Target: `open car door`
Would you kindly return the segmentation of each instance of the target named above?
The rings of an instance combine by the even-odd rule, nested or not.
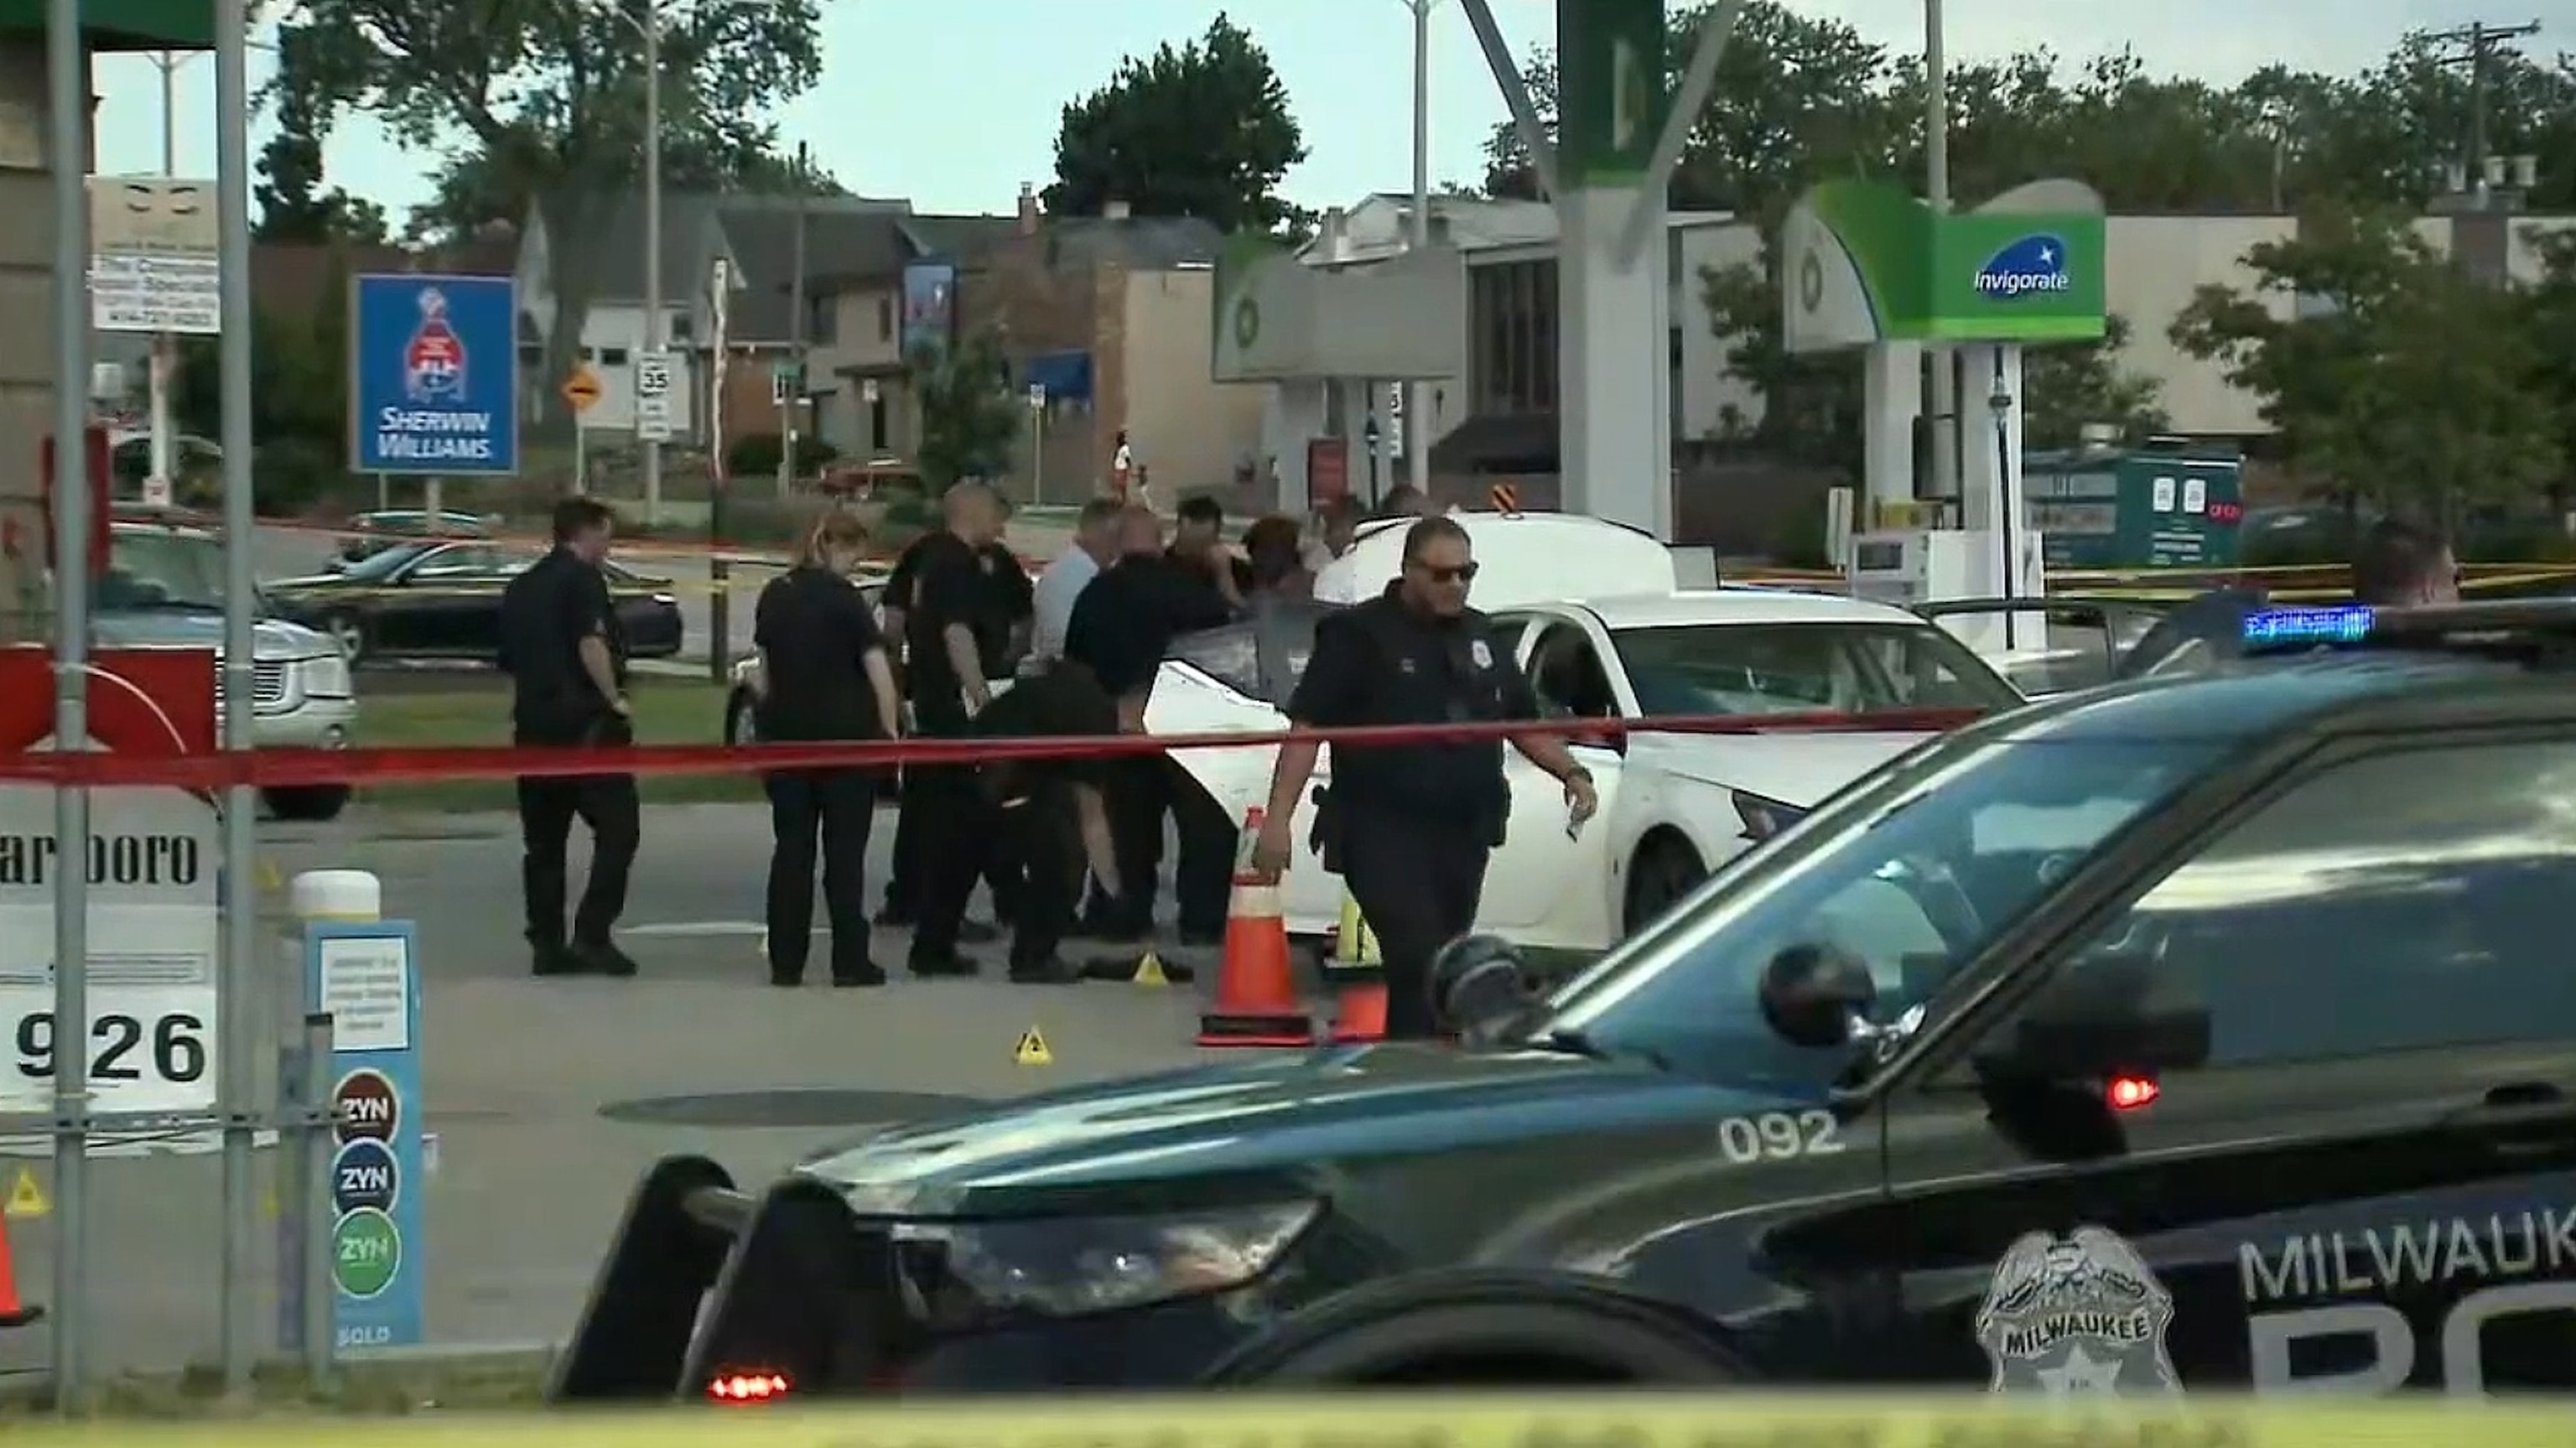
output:
[[[2121,677],[2121,665],[2167,611],[2162,605],[2146,600],[2068,596],[2047,598],[1985,598],[1946,600],[1917,605],[1914,611],[1930,618],[1981,654],[2022,693],[2033,700],[2095,687]]]
[[[1265,603],[1250,618],[1178,638],[1161,666],[1145,712],[1146,731],[1157,736],[1234,733],[1273,734],[1288,728],[1284,709],[1312,651],[1316,621],[1336,605],[1281,600]],[[1291,934],[1322,935],[1339,924],[1341,900],[1339,877],[1327,874],[1309,842],[1314,820],[1313,793],[1331,781],[1331,750],[1320,755],[1314,779],[1292,822],[1293,859],[1281,882],[1283,914]],[[1277,750],[1270,746],[1174,750],[1172,757],[1239,825],[1249,810],[1266,805]]]

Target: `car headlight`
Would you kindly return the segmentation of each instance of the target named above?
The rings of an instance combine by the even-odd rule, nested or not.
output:
[[[973,1299],[967,1302],[926,1301],[933,1321],[961,1326],[978,1319],[1037,1316],[1060,1317],[1113,1311],[1242,1286],[1267,1273],[1318,1214],[1319,1203],[1303,1202],[1132,1217],[898,1224],[893,1233],[896,1242],[932,1245],[942,1253],[941,1273]]]
[[[300,661],[299,665],[306,695],[340,698],[350,697],[353,693],[351,669],[346,658],[337,654],[312,656]]]
[[[676,595],[666,592],[658,592],[650,595],[650,601],[657,605],[665,607],[676,607]]]
[[[1740,790],[1732,790],[1731,794],[1736,811],[1743,826],[1742,839],[1757,843],[1776,835],[1798,822],[1808,812],[1804,809]]]

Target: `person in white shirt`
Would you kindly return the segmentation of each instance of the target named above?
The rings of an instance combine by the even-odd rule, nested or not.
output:
[[[1084,589],[1116,555],[1116,533],[1122,505],[1113,497],[1096,497],[1086,502],[1077,516],[1074,537],[1067,547],[1043,569],[1034,587],[1034,625],[1032,646],[1021,671],[1033,673],[1063,656],[1066,634],[1075,604]]]

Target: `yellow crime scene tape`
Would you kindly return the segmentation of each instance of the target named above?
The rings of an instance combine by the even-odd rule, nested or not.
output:
[[[2290,1405],[2215,1398],[2146,1405],[2137,1401],[1955,1400],[1637,1394],[1532,1396],[1414,1394],[1269,1397],[1229,1394],[1014,1402],[1011,1406],[919,1404],[838,1410],[690,1407],[649,1414],[572,1412],[514,1417],[264,1418],[224,1423],[9,1425],[11,1448],[196,1445],[278,1448],[492,1445],[496,1448],[981,1448],[2381,1448],[2565,1448],[2576,1439],[2576,1418],[2566,1406],[2453,1405],[2437,1398]]]

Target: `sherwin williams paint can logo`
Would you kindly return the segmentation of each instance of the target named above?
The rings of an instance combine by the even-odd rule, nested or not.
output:
[[[2074,283],[2067,270],[2067,247],[2063,238],[2049,234],[2034,234],[2009,243],[1987,260],[1974,276],[1974,287],[1979,296],[2004,301],[2069,291]]]

